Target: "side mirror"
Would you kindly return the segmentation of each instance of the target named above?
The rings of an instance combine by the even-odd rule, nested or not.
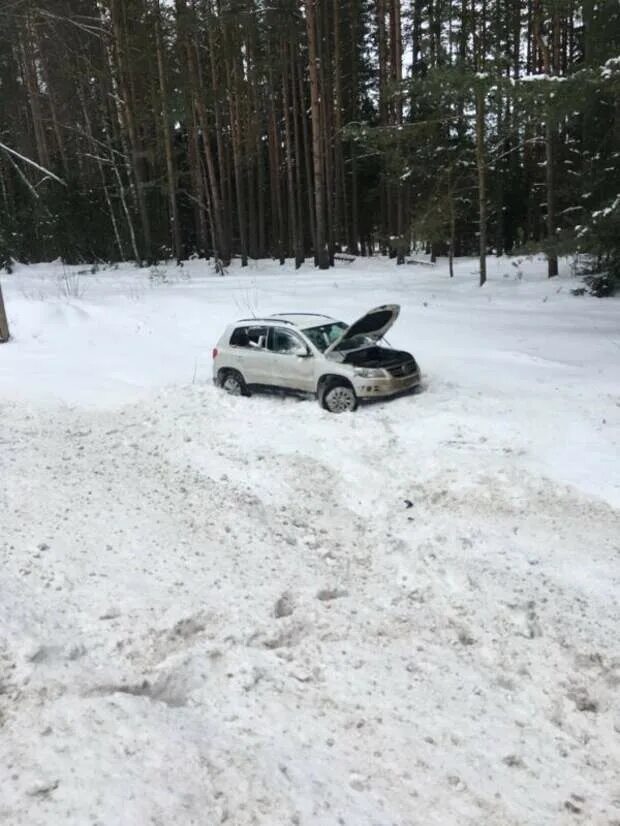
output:
[[[300,348],[299,350],[295,352],[295,355],[299,358],[308,358],[312,357],[312,354],[309,349],[305,348],[304,349]]]

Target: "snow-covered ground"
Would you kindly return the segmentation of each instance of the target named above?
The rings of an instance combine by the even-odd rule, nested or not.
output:
[[[2,280],[14,340],[0,349],[0,823],[7,826],[210,826],[214,824],[282,826],[544,826],[620,824],[620,602],[620,301],[571,296],[571,275],[547,282],[541,260],[489,259],[490,283],[479,289],[474,261],[459,262],[453,281],[444,267],[400,266],[379,259],[340,265],[329,273],[264,264],[218,278],[202,261],[150,274],[127,267],[90,274],[56,265],[21,267]],[[238,316],[304,309],[352,320],[376,304],[399,301],[404,309],[389,342],[414,352],[425,372],[425,392],[337,417],[310,401],[260,395],[229,398],[210,384],[210,353],[225,324]]]

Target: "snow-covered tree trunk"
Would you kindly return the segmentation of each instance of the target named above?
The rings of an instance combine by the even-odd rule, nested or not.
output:
[[[1,284],[0,286],[0,343],[5,343],[9,340],[10,336],[7,316],[6,313]]]

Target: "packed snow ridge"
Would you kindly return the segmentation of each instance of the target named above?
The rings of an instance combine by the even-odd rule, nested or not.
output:
[[[559,279],[545,280],[543,260],[489,259],[489,283],[478,289],[475,261],[460,261],[451,280],[444,265],[399,267],[383,259],[340,263],[329,273],[264,263],[216,277],[204,261],[141,272],[128,266],[91,273],[57,264],[19,268],[2,282],[14,340],[0,349],[2,499],[0,503],[0,823],[10,826],[170,826],[217,824],[281,826],[552,826],[620,824],[619,688],[620,302],[573,296],[568,265]],[[210,352],[226,323],[238,317],[297,309],[353,320],[375,305],[397,302],[403,309],[389,343],[414,353],[424,371],[424,392],[333,417],[311,400],[263,395],[233,399],[211,385]]]

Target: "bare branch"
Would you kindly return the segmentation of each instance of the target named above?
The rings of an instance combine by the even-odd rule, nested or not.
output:
[[[5,150],[8,154],[16,157],[37,169],[53,179],[57,182],[64,186],[67,186],[66,182],[47,169],[31,159],[12,149],[0,141],[0,149]]]

